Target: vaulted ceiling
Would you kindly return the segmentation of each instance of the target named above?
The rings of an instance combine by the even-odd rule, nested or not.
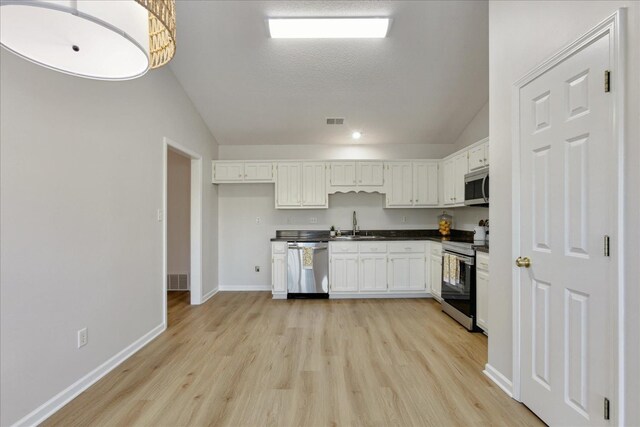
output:
[[[468,123],[488,100],[488,7],[486,1],[350,1],[181,1],[177,1],[178,49],[171,68],[220,144],[352,144],[351,132],[359,129],[363,134],[360,144],[391,143],[453,143]],[[269,38],[266,22],[267,17],[331,17],[336,16],[390,16],[392,20],[387,39],[337,39],[314,40]],[[345,117],[343,126],[326,126],[327,117]]]

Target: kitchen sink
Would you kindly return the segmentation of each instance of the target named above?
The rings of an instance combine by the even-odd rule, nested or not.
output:
[[[363,235],[355,235],[357,236],[351,235],[343,235],[345,236],[341,236],[335,237],[335,240],[370,240],[377,239],[381,238],[379,236]]]

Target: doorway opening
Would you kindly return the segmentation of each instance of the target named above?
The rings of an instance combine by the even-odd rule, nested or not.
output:
[[[189,149],[165,137],[163,146],[164,168],[163,196],[164,206],[162,214],[158,218],[164,217],[163,248],[163,305],[165,325],[167,325],[168,310],[178,309],[182,306],[190,304],[196,305],[202,303],[202,200],[203,196],[202,179],[202,157]]]

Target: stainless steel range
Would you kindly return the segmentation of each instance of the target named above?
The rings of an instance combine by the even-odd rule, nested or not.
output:
[[[480,331],[476,324],[476,284],[475,251],[473,243],[449,241],[443,243],[443,274],[441,295],[443,300],[442,305],[443,311],[452,317],[470,331]]]

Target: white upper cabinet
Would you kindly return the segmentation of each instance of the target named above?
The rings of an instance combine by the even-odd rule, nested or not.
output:
[[[244,167],[244,181],[261,182],[273,182],[273,164],[269,162],[245,162]]]
[[[413,162],[413,167],[414,181],[413,179],[414,196],[413,200],[414,206],[438,206],[438,166],[437,162],[420,162]]]
[[[352,161],[353,162],[331,162],[330,167],[330,185],[335,186],[356,186],[356,162]]]
[[[489,142],[487,141],[479,145],[472,147],[469,151],[469,171],[473,171],[481,169],[487,167],[489,164]]]
[[[213,170],[213,182],[240,182],[244,180],[244,162],[215,162]]]
[[[464,190],[465,188],[464,177],[468,172],[468,152],[464,152],[444,161],[443,164],[444,190],[444,198],[443,205],[456,205],[460,206],[464,205]]]
[[[412,166],[411,162],[389,162],[387,165],[387,201],[386,206],[409,207],[413,205],[413,179]]]
[[[379,161],[360,161],[356,163],[357,177],[357,186],[382,186],[384,182],[384,163]]]
[[[328,207],[328,196],[326,188],[326,166],[324,162],[302,162],[302,184],[303,188],[302,195],[302,207]]]
[[[284,208],[299,207],[301,204],[301,164],[297,162],[283,162],[276,165],[276,208]]]
[[[276,208],[283,209],[306,208],[324,208],[328,207],[328,196],[326,188],[326,166],[324,162],[281,162],[276,165]]]

